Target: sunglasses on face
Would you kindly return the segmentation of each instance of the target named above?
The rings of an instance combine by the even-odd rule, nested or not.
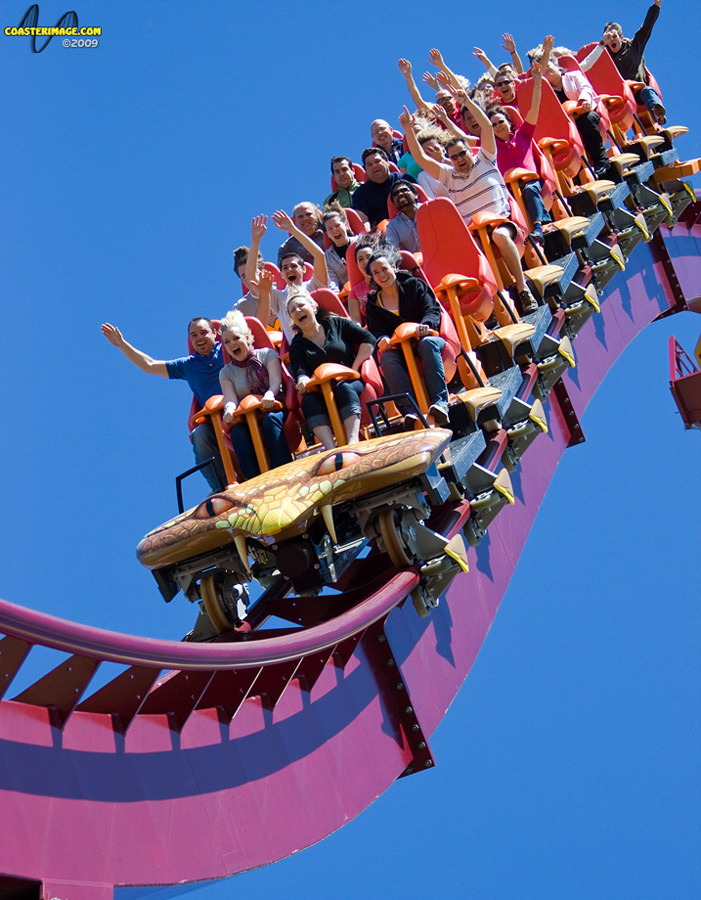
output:
[[[496,87],[502,87],[509,86],[513,84],[513,81],[503,81],[501,82],[495,82]]]
[[[468,151],[464,149],[453,155],[449,155],[448,158],[452,161],[458,159],[460,159],[466,157]]]

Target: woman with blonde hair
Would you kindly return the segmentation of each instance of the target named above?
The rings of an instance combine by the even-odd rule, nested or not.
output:
[[[271,348],[255,349],[253,335],[243,315],[236,310],[227,314],[221,322],[221,333],[222,341],[231,361],[222,368],[219,378],[225,402],[223,419],[226,424],[232,423],[235,411],[244,397],[251,394],[262,396],[261,407],[264,413],[261,423],[262,435],[272,466],[276,467],[291,461],[292,457],[283,431],[284,411],[274,409],[275,401],[280,398],[282,383],[282,369],[281,362],[275,350]],[[241,470],[247,479],[261,474],[248,427],[243,421],[231,428],[230,436]]]

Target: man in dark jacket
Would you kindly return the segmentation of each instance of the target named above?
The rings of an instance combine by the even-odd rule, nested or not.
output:
[[[666,111],[657,92],[649,84],[649,78],[645,65],[643,53],[660,11],[661,0],[654,0],[647,13],[643,23],[632,39],[623,38],[621,25],[613,21],[606,23],[602,40],[621,75],[624,79],[643,83],[645,86],[635,93],[636,102],[647,107],[654,121],[662,125],[666,124]]]
[[[399,180],[409,181],[413,182],[413,178],[400,172],[391,172],[389,160],[384,150],[378,147],[372,147],[365,150],[362,155],[362,160],[368,176],[368,181],[358,187],[353,196],[352,207],[365,215],[373,229],[383,220],[388,218],[387,199],[394,183]]]

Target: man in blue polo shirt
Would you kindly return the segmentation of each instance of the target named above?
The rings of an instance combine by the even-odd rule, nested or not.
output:
[[[213,395],[221,394],[219,373],[223,366],[222,345],[217,341],[213,324],[208,318],[193,318],[188,325],[188,333],[194,352],[189,356],[167,361],[155,360],[126,341],[117,327],[107,323],[102,325],[102,332],[109,342],[119,349],[129,361],[142,371],[165,378],[186,380],[200,407]],[[190,435],[197,464],[213,459],[218,473],[226,482],[214,431],[211,424],[207,422],[196,427]],[[219,491],[219,481],[209,465],[202,470],[212,491]]]

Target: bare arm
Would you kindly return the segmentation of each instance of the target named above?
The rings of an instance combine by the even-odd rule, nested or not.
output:
[[[273,274],[265,270],[259,274],[256,274],[250,283],[251,289],[255,288],[258,292],[259,296],[259,302],[257,312],[257,318],[264,326],[268,326],[268,321],[270,317],[270,296],[273,283]]]
[[[267,216],[263,215],[258,215],[252,220],[251,235],[251,243],[246,264],[245,277],[249,286],[256,281],[257,262],[261,238],[267,232]]]
[[[165,361],[156,360],[128,343],[123,337],[119,329],[108,323],[101,325],[101,331],[110,343],[121,351],[130,362],[142,371],[162,377],[169,378]]]
[[[554,44],[554,39],[552,35],[548,35],[544,38],[543,45],[543,55],[540,61],[541,71],[544,73],[547,67]]]
[[[422,77],[423,82],[431,88],[436,91],[440,88],[434,75],[430,71],[426,71]]]
[[[473,54],[483,65],[491,77],[494,77],[496,72],[496,68],[492,62],[481,48],[477,47],[473,47]]]
[[[461,86],[454,72],[452,72],[444,61],[442,55],[439,50],[434,48],[430,51],[429,56],[431,63],[444,73],[450,85],[455,89],[460,89]]]
[[[412,127],[413,121],[413,117],[405,106],[402,113],[399,117],[399,121],[405,132],[410,153],[418,165],[436,179],[439,179],[441,171],[441,165],[437,162],[426,155],[418,141]]]
[[[533,78],[533,90],[531,106],[524,121],[530,125],[534,125],[537,123],[542,91],[542,71],[540,63],[534,62],[531,67]]]
[[[272,217],[275,225],[281,230],[286,231],[297,239],[311,255],[313,259],[314,274],[319,282],[323,284],[328,284],[328,272],[324,250],[319,247],[313,240],[296,227],[293,221],[288,214],[281,210],[277,210]]]
[[[478,144],[478,138],[463,131],[446,113],[442,106],[437,104],[432,107],[432,112],[444,125],[447,130],[454,136],[467,142],[471,146]]]
[[[456,98],[460,98],[461,103],[466,106],[477,122],[480,128],[480,143],[482,148],[491,155],[496,152],[496,141],[491,123],[485,112],[481,108],[470,99],[466,92],[461,89],[455,92]]]
[[[428,105],[421,95],[413,77],[411,64],[408,60],[401,58],[398,63],[399,68],[406,80],[408,90],[412,99],[418,110],[425,111],[428,109]]]
[[[239,399],[232,383],[229,379],[225,379],[220,377],[220,384],[224,401],[223,420],[227,425],[232,422],[234,413],[239,404]]]
[[[509,33],[504,33],[502,36],[502,48],[510,54],[515,71],[519,74],[523,74],[524,70],[519,54],[518,54],[513,36]]]
[[[282,378],[281,361],[277,356],[270,359],[267,365],[267,369],[269,377],[269,388],[263,396],[261,403],[261,409],[267,410],[272,408],[280,391],[282,382]]]

